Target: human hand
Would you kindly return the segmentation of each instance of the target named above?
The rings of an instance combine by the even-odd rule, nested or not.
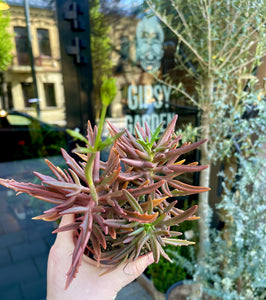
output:
[[[149,265],[154,262],[154,259],[152,253],[139,257],[136,261],[124,264],[112,271],[104,275],[100,276],[107,268],[98,267],[96,262],[84,255],[83,260],[76,277],[66,291],[65,289],[66,275],[69,267],[70,267],[74,248],[73,231],[66,231],[64,232],[59,232],[55,242],[50,251],[48,260],[47,281],[47,300],[88,300],[86,299],[108,300],[115,299],[118,291],[138,277],[145,269]],[[73,215],[64,215],[59,226],[63,226],[73,222]]]

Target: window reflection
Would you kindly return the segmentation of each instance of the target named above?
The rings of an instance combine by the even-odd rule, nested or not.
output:
[[[29,1],[30,7],[30,26],[32,50],[34,58],[34,62],[35,69],[40,110],[40,117],[42,121],[50,124],[62,126],[66,126],[65,99],[61,65],[59,35],[55,16],[56,10],[50,5],[52,1]],[[26,113],[32,117],[38,117],[37,102],[35,92],[36,88],[32,78],[32,74],[28,44],[26,21],[23,0],[17,0],[15,5],[14,1],[7,1],[10,6],[10,32],[14,33],[13,42],[14,40],[14,58],[11,64],[4,74],[4,79],[6,86],[4,90],[4,100],[1,108]]]
[[[24,105],[27,109],[27,107],[31,107],[31,104],[30,99],[34,99],[35,96],[34,87],[32,83],[28,83],[22,82],[21,85],[23,96],[24,101]]]
[[[55,91],[54,84],[52,83],[46,83],[42,84],[44,85],[45,96],[46,104],[47,107],[56,107],[56,102]]]
[[[28,45],[27,36],[27,32],[26,27],[21,27],[15,26],[17,27],[14,27],[15,38],[16,50],[17,57],[17,61],[19,65],[29,65],[30,63],[30,59]]]
[[[37,31],[38,40],[39,50],[39,54],[44,56],[48,56],[51,57],[51,51],[50,42],[49,33],[48,29],[38,28]]]

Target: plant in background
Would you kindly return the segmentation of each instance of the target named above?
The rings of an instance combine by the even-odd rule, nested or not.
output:
[[[257,182],[265,183],[265,173],[261,172],[261,179],[256,173],[259,153],[265,140],[266,117],[265,110],[265,81],[256,79],[256,72],[261,65],[266,52],[266,29],[265,25],[266,7],[264,1],[237,0],[226,1],[190,0],[186,1],[176,0],[167,1],[155,0],[145,0],[149,7],[158,18],[171,32],[177,43],[175,57],[177,62],[176,68],[162,78],[156,78],[159,82],[169,85],[188,103],[198,108],[200,117],[199,136],[208,138],[209,143],[201,145],[201,165],[222,162],[225,167],[224,191],[221,196],[221,218],[225,224],[222,233],[216,232],[212,237],[210,222],[212,214],[209,204],[208,193],[199,195],[199,227],[200,237],[196,268],[190,268],[194,275],[194,282],[201,282],[203,287],[213,291],[216,299],[263,299],[260,289],[265,289],[265,282],[257,278],[265,278],[266,264],[261,259],[265,254],[261,247],[265,237],[264,225],[265,221],[265,208],[261,196],[257,195],[258,186]],[[200,185],[209,186],[211,167],[201,172]],[[184,83],[183,72],[195,88],[193,92]],[[256,225],[260,229],[252,235],[248,231]],[[188,261],[183,260],[184,266],[188,265]],[[193,291],[192,296],[195,300],[197,296]],[[252,265],[260,266],[256,270]],[[253,262],[250,258],[251,252],[253,256]],[[237,190],[236,196],[233,189]]]
[[[169,29],[177,43],[175,55],[177,63],[175,69],[162,78],[156,78],[160,83],[170,85],[175,92],[185,99],[187,103],[198,108],[200,115],[200,122],[199,133],[201,138],[207,138],[209,142],[201,145],[201,165],[209,164],[222,159],[228,159],[231,163],[230,158],[235,151],[235,142],[239,135],[239,123],[245,123],[244,116],[248,110],[258,104],[259,100],[252,97],[259,88],[263,88],[263,82],[258,83],[255,76],[255,72],[260,65],[266,52],[266,29],[265,25],[266,7],[264,1],[236,0],[224,1],[196,0],[172,0],[168,1],[158,0],[145,0],[149,7],[162,23]],[[211,212],[209,205],[208,193],[199,194],[199,230],[200,234],[199,261],[207,255],[208,251],[205,246],[209,241],[209,235]],[[210,186],[210,167],[201,172],[200,185]],[[184,70],[187,78],[195,88],[193,92],[183,84]],[[244,134],[240,147],[245,147],[250,141],[249,134]],[[254,106],[250,104],[250,97],[254,99]]]
[[[243,299],[248,300],[256,300],[265,299],[266,293],[266,264],[265,260],[266,254],[265,244],[266,240],[266,200],[265,191],[266,169],[265,153],[261,153],[266,141],[266,125],[265,102],[258,99],[257,94],[250,95],[247,107],[249,111],[253,111],[253,115],[248,118],[248,112],[240,123],[237,119],[233,129],[239,134],[235,140],[235,152],[230,159],[230,167],[219,174],[223,179],[223,194],[217,208],[221,210],[221,219],[224,223],[224,228],[220,231],[212,229],[210,238],[211,242],[208,249],[208,255],[201,264],[185,259],[173,250],[168,253],[178,265],[184,267],[188,273],[194,277],[194,282],[201,282],[204,292],[212,296],[216,299],[229,300]]]
[[[159,292],[166,293],[169,288],[174,284],[187,278],[187,274],[186,269],[181,266],[176,265],[178,264],[173,264],[173,262],[168,262],[170,261],[161,258],[157,264],[152,264],[149,268],[148,266],[147,274],[151,276],[152,280],[153,283],[155,287]],[[166,252],[170,251],[167,249],[175,248],[169,245],[166,249]],[[179,252],[182,248],[178,249],[174,249],[175,252]],[[172,261],[175,261],[172,259],[171,257]]]
[[[226,218],[231,220],[230,225],[223,231],[211,230],[211,243],[208,254],[208,258],[204,260],[204,265],[199,265],[191,259],[186,259],[174,250],[170,250],[169,254],[178,267],[182,266],[187,272],[196,279],[200,278],[204,292],[215,299],[230,300],[261,300],[266,298],[266,265],[265,261],[266,253],[266,204],[265,188],[266,168],[266,162],[260,157],[256,157],[244,158],[237,154],[241,166],[236,175],[233,169],[234,179],[225,178],[224,188],[225,188],[225,193],[221,201],[217,207],[226,211]],[[226,188],[229,180],[233,189]],[[235,175],[239,180],[235,182]]]
[[[88,121],[87,139],[76,132],[70,132],[74,137],[86,143],[86,147],[77,147],[76,151],[82,162],[77,162],[62,149],[62,154],[69,169],[64,170],[54,166],[50,161],[45,160],[55,177],[34,173],[40,179],[42,184],[22,183],[11,180],[0,179],[0,184],[17,191],[27,193],[39,199],[55,204],[55,206],[36,218],[51,221],[57,220],[66,214],[74,214],[75,218],[73,223],[57,229],[53,232],[75,230],[75,247],[70,268],[67,276],[66,289],[76,275],[84,253],[103,265],[111,266],[111,270],[121,264],[136,259],[144,253],[152,251],[155,261],[158,262],[161,255],[170,260],[163,248],[167,245],[179,246],[193,244],[191,242],[178,238],[182,233],[171,227],[181,223],[185,220],[194,220],[199,218],[194,215],[197,209],[196,204],[186,210],[181,210],[175,207],[176,201],[169,203],[166,198],[188,195],[208,191],[208,187],[198,187],[186,184],[176,178],[187,172],[199,172],[208,166],[198,166],[197,163],[184,164],[184,160],[180,160],[181,155],[193,150],[205,142],[204,140],[191,144],[179,145],[180,136],[176,136],[174,132],[177,116],[169,123],[164,133],[160,136],[161,125],[153,133],[145,123],[145,129],[137,125],[134,138],[127,130],[120,132],[109,122],[110,136],[103,142],[101,138],[107,107],[115,97],[115,80],[106,78],[101,90],[102,100],[102,111],[99,125],[93,129]],[[114,143],[106,163],[100,160],[100,150]]]

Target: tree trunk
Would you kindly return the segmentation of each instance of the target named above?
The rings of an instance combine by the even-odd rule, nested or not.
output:
[[[209,244],[209,227],[212,214],[209,204],[209,192],[199,193],[198,213],[199,217],[199,249],[198,253],[197,260],[198,265],[204,265],[204,259],[206,256],[207,245]],[[210,105],[213,100],[213,78],[207,78],[204,83],[205,90],[202,96],[201,102],[202,106],[201,121],[201,139],[210,139],[210,115],[209,111],[210,109]],[[201,165],[208,165],[210,167],[200,172],[200,186],[209,187],[210,185],[210,176],[211,170],[209,154],[208,147],[208,141],[201,146],[201,157],[200,161]],[[199,285],[196,285],[192,290],[190,299],[195,300],[202,299],[202,287],[200,283],[200,278],[195,278]]]
[[[209,241],[209,225],[211,216],[211,212],[209,204],[209,192],[199,193],[199,198],[198,215],[200,216],[199,223],[199,248],[198,259],[200,260],[204,258],[206,254],[205,246]],[[201,165],[209,165],[209,168],[205,169],[206,170],[201,171],[200,178],[200,186],[209,187],[210,183],[210,171],[211,173],[210,161],[208,157],[207,144],[206,142],[201,148],[201,159],[200,161]],[[206,135],[208,130],[208,124],[206,124],[206,130],[203,130],[203,134],[204,138],[209,138],[209,135]],[[206,116],[202,116],[202,121],[207,122],[207,117],[204,121],[205,117]]]
[[[199,246],[198,261],[200,262],[206,256],[206,252],[205,245],[209,243],[209,226],[212,213],[209,204],[209,192],[199,194],[199,202],[198,213],[200,217],[199,222]],[[209,112],[210,106],[213,100],[213,79],[208,77],[205,81],[205,90],[203,94],[202,105],[203,108],[201,116],[201,138],[203,139],[207,138],[209,141],[210,137],[210,116]],[[200,186],[210,187],[210,176],[211,170],[209,154],[208,147],[208,141],[201,146],[201,159],[200,161],[201,165],[208,165],[210,167],[200,172]]]

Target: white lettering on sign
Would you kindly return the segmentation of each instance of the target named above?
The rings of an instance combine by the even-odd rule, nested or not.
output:
[[[150,128],[153,132],[154,132],[159,125],[163,122],[162,131],[164,131],[172,119],[174,117],[175,113],[170,113],[167,112],[163,113],[159,113],[161,114],[154,113],[150,114],[138,115],[126,115],[125,118],[125,124],[127,129],[132,133],[134,133],[134,128],[138,122],[143,128],[146,121]]]
[[[132,111],[136,112],[136,110],[146,110],[147,113],[130,115],[130,114],[125,116],[125,124],[127,129],[132,133],[134,133],[134,127],[138,122],[143,128],[145,121],[153,131],[163,122],[164,124],[162,128],[163,131],[173,118],[175,114],[168,112],[157,112],[153,109],[159,110],[160,108],[161,110],[169,108],[169,104],[171,92],[171,87],[164,85],[155,84],[154,86],[150,85],[129,85],[127,92],[128,104],[128,108]]]
[[[138,93],[137,93],[138,91],[137,86],[133,85],[130,85],[128,88],[128,107],[132,110],[134,110],[138,108]]]
[[[163,87],[162,85],[164,93],[166,104],[166,108],[170,107],[169,106],[169,103],[171,91],[171,87],[163,85]]]
[[[169,103],[171,91],[171,87],[164,85],[154,85],[156,86],[148,85],[140,85],[138,86],[134,85],[130,85],[128,88],[127,94],[128,102],[128,107],[130,110],[143,109],[147,109],[149,104],[154,101],[154,106],[157,110],[158,109],[162,108],[164,102],[165,104],[165,108],[169,108]]]

